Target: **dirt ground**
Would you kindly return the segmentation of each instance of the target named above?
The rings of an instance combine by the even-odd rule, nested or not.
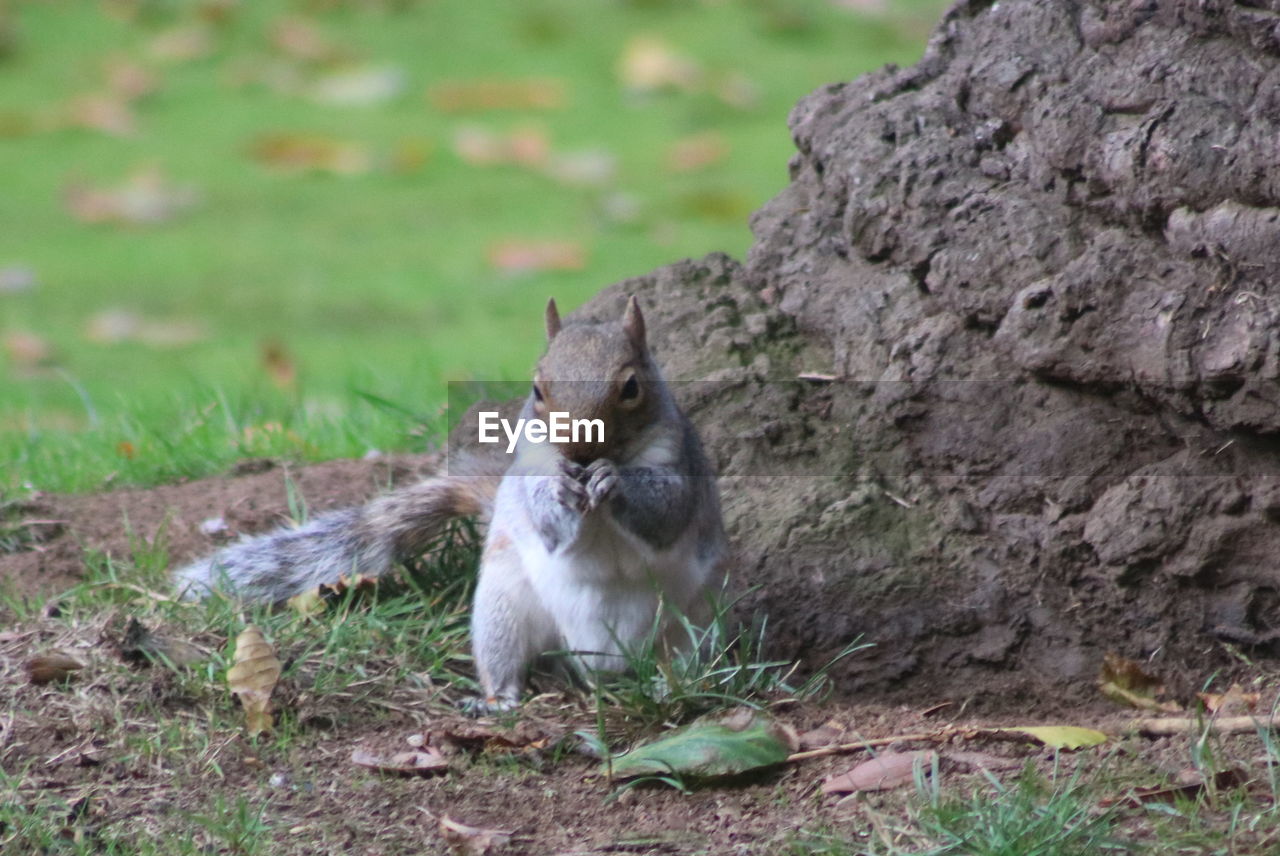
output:
[[[836,702],[782,711],[800,729],[833,717],[866,737],[911,730],[938,703],[931,722],[1061,722],[1123,730],[1095,685],[1104,654],[1113,651],[1157,671],[1184,705],[1210,680],[1253,682],[1271,703],[1280,630],[1280,384],[1280,175],[1275,157],[1280,67],[1273,8],[1214,0],[1126,3],[959,2],[943,19],[921,63],[822,88],[798,104],[789,122],[797,147],[788,188],[752,218],[756,242],[744,263],[716,254],[606,288],[578,317],[617,318],[629,293],[642,299],[656,357],[676,386],[718,469],[744,611],[769,615],[777,655],[820,663],[860,635],[876,647],[836,668]],[[437,722],[431,698],[401,699],[365,719],[354,709],[340,733],[306,729],[283,755],[256,755],[234,737],[215,750],[221,774],[177,783],[165,767],[113,767],[109,750],[121,739],[84,711],[112,686],[33,689],[19,678],[25,653],[63,633],[51,617],[4,641],[3,762],[24,765],[49,792],[98,795],[107,822],[158,823],[197,789],[268,796],[274,843],[390,854],[436,839],[434,815],[496,825],[524,836],[514,852],[778,852],[790,829],[819,826],[879,834],[904,812],[902,795],[867,796],[837,808],[814,784],[848,759],[789,765],[767,780],[681,795],[647,789],[613,801],[588,760],[470,760],[440,778],[395,781],[350,768],[350,749],[363,741],[390,748]],[[224,479],[89,497],[38,496],[18,510],[21,551],[0,556],[0,577],[12,592],[47,595],[79,580],[86,550],[121,556],[165,527],[169,560],[179,563],[232,535],[277,524],[289,509],[283,470],[269,469]],[[313,510],[350,503],[414,474],[426,458],[324,464],[291,472]],[[1188,740],[1124,737],[1069,762],[1118,764],[1120,780],[1148,784],[1187,766]],[[1256,736],[1222,746],[1261,777]],[[690,840],[615,846],[625,836],[675,833]]]
[[[193,834],[216,852],[236,852],[193,817],[229,817],[240,800],[255,807],[268,852],[447,853],[440,817],[514,836],[488,852],[542,854],[665,853],[784,853],[813,834],[835,834],[866,843],[870,836],[902,843],[908,806],[920,800],[913,787],[843,798],[821,793],[823,777],[849,769],[866,756],[834,755],[789,764],[747,779],[698,787],[687,796],[663,787],[640,787],[619,794],[571,734],[596,728],[583,699],[551,694],[530,701],[516,721],[468,721],[429,693],[398,688],[376,701],[308,700],[305,692],[295,695],[298,730],[286,744],[253,743],[238,732],[222,733],[186,762],[141,757],[135,747],[137,717],[200,717],[170,672],[158,668],[128,676],[93,664],[120,663],[116,610],[68,626],[55,612],[0,633],[0,708],[0,767],[23,783],[6,798],[33,807],[55,795],[73,808],[45,819],[68,835]],[[90,496],[40,496],[26,510],[44,532],[21,552],[0,558],[5,584],[31,598],[56,595],[82,576],[85,548],[127,558],[137,538],[152,542],[161,531],[175,564],[205,551],[233,533],[260,531],[287,517],[286,474],[314,510],[357,501],[429,468],[431,456],[370,461],[340,461],[293,469],[249,465],[235,475],[145,490],[125,490]],[[1115,792],[1165,783],[1192,764],[1191,742],[1183,735],[1153,740],[1124,733],[1137,712],[1120,709],[1097,694],[990,698],[1008,692],[1004,680],[978,680],[963,697],[923,683],[912,686],[905,702],[865,693],[852,698],[843,685],[830,703],[781,704],[772,713],[800,733],[834,722],[840,735],[808,736],[809,745],[933,732],[946,726],[1077,725],[1107,730],[1113,739],[1103,747],[1060,755],[1032,743],[955,738],[897,743],[880,750],[932,748],[942,751],[942,786],[955,794],[986,786],[983,772],[950,756],[977,750],[1009,781],[1029,762],[1046,776],[1068,777],[1075,768],[1117,783]],[[408,779],[372,772],[352,764],[351,752],[362,748],[385,756],[442,738],[455,754],[448,773]],[[34,652],[71,649],[91,666],[64,685],[33,686],[23,670]],[[1219,764],[1240,763],[1262,778],[1256,735],[1226,739],[1217,750]],[[202,533],[200,524],[220,516],[229,530],[216,536]],[[212,646],[228,643],[192,626],[193,638]]]

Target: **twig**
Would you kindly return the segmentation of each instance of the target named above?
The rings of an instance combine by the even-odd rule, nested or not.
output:
[[[1230,734],[1245,733],[1280,728],[1280,716],[1236,716],[1217,719],[1201,720],[1184,717],[1138,719],[1129,723],[1128,730],[1149,737],[1173,736],[1204,728],[1210,734]]]
[[[837,744],[794,753],[788,756],[787,761],[794,762],[832,755],[849,753],[891,744],[902,741],[940,741],[946,739],[955,733],[955,729],[948,727],[936,731],[892,736],[888,737],[842,744]]]

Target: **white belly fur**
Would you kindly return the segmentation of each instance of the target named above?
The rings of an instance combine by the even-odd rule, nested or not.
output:
[[[508,521],[507,534],[518,551],[523,569],[546,611],[553,617],[565,648],[579,654],[584,664],[594,669],[619,670],[625,665],[617,655],[624,646],[636,645],[646,639],[653,629],[661,595],[666,607],[688,612],[712,573],[711,563],[698,560],[693,527],[669,548],[658,551],[617,524],[603,508],[585,515],[575,541],[549,553],[528,516]]]

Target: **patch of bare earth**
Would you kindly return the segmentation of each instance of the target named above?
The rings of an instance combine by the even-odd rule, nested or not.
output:
[[[437,461],[433,455],[388,456],[370,460],[339,460],[301,467],[284,467],[267,460],[244,461],[233,476],[203,479],[147,489],[127,488],[98,494],[76,495],[36,494],[19,507],[15,522],[29,534],[18,552],[0,553],[0,583],[19,595],[38,597],[57,593],[84,579],[86,549],[121,560],[130,556],[138,542],[161,541],[174,565],[191,560],[242,534],[259,532],[290,521],[290,489],[312,513],[359,503],[394,485],[413,479]]]

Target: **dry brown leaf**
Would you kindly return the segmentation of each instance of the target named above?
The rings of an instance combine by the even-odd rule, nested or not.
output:
[[[433,107],[443,112],[452,113],[498,110],[543,110],[562,109],[566,104],[566,86],[562,80],[551,78],[530,78],[526,79],[489,79],[445,82],[434,85],[428,90],[428,98]]]
[[[1248,785],[1249,777],[1244,768],[1234,767],[1218,771],[1209,779],[1205,778],[1203,772],[1194,768],[1185,768],[1175,775],[1173,784],[1134,788],[1122,797],[1108,798],[1099,802],[1103,807],[1121,803],[1135,808],[1154,803],[1172,803],[1180,799],[1188,799],[1196,797],[1207,791],[1224,791]]]
[[[739,72],[732,72],[714,83],[712,90],[713,94],[723,103],[740,110],[750,110],[759,106],[761,99],[761,90],[746,74]]]
[[[729,153],[729,145],[724,136],[717,131],[708,131],[683,138],[674,142],[669,148],[667,154],[667,167],[674,172],[687,172],[701,170],[725,160]]]
[[[48,341],[35,333],[14,330],[7,332],[3,339],[4,350],[9,361],[19,368],[33,368],[54,362],[54,350]]]
[[[160,170],[152,168],[137,171],[121,185],[109,189],[88,187],[76,184],[69,185],[64,192],[64,201],[69,211],[80,221],[93,224],[108,223],[135,225],[152,225],[165,222],[194,207],[198,201],[198,194],[192,187],[174,184]]]
[[[397,141],[392,151],[389,161],[389,167],[392,172],[399,174],[407,174],[419,171],[429,160],[433,151],[433,145],[430,140],[422,138],[406,138]]]
[[[546,131],[538,126],[527,125],[517,128],[506,134],[497,133],[475,126],[465,126],[458,128],[454,135],[453,146],[455,152],[462,161],[474,166],[514,165],[541,167],[547,164],[550,153],[550,143]]]
[[[73,98],[66,106],[66,122],[68,126],[101,132],[112,136],[123,137],[133,136],[136,132],[136,115],[129,101],[122,96],[114,93],[92,93]]]
[[[1176,703],[1159,701],[1157,697],[1165,691],[1160,679],[1145,672],[1139,663],[1106,651],[1098,682],[1099,690],[1109,698],[1121,704],[1141,709],[1167,713],[1177,713],[1182,709]]]
[[[1254,692],[1246,693],[1238,683],[1230,686],[1225,692],[1220,694],[1210,693],[1197,693],[1197,697],[1203,704],[1207,712],[1214,715],[1232,716],[1246,714],[1254,712],[1260,700],[1260,693]]]
[[[489,251],[489,262],[495,269],[508,273],[519,274],[531,272],[581,270],[586,267],[586,253],[582,245],[574,241],[509,240],[494,244]]]
[[[214,51],[214,42],[213,33],[209,26],[202,23],[192,23],[176,26],[164,31],[155,36],[148,45],[148,51],[152,57],[158,60],[177,63],[198,60],[208,56]]]
[[[273,649],[256,626],[248,625],[236,639],[233,666],[228,670],[227,677],[228,686],[239,699],[245,714],[247,731],[252,735],[269,732],[273,725],[270,696],[281,675],[282,666]]]
[[[30,682],[37,685],[42,685],[54,682],[64,681],[70,678],[74,672],[84,668],[84,664],[77,659],[68,655],[57,653],[34,656],[26,662],[25,666]]]
[[[352,752],[351,760],[354,764],[381,772],[402,775],[425,775],[446,770],[449,765],[448,759],[437,750],[431,747],[396,753],[388,759],[358,747]]]
[[[313,617],[322,613],[325,607],[325,602],[318,588],[311,588],[287,599],[286,604],[291,610],[303,617]]]
[[[304,18],[296,16],[286,16],[277,20],[270,29],[270,42],[277,51],[294,60],[310,63],[331,63],[348,57],[348,52],[325,34],[318,25]]]
[[[847,730],[844,725],[834,720],[830,720],[822,725],[800,734],[798,738],[799,748],[804,751],[840,743]]]
[[[994,772],[1014,769],[1023,765],[1024,761],[1021,759],[975,751],[947,751],[942,756],[943,761],[953,765],[963,772],[974,772],[985,771]]]
[[[296,384],[297,372],[296,365],[291,355],[282,343],[272,340],[260,343],[260,358],[262,366],[274,385],[281,389],[289,390]]]
[[[504,831],[472,826],[453,820],[447,814],[439,817],[439,831],[451,851],[459,856],[484,856],[496,847],[502,847],[511,841],[512,833]]]
[[[827,794],[842,794],[858,792],[890,790],[912,782],[915,776],[915,770],[919,767],[924,775],[929,775],[937,758],[937,753],[931,750],[920,750],[909,752],[887,752],[861,763],[844,773],[826,777],[822,783],[822,791]]]
[[[259,136],[250,144],[249,153],[257,161],[267,167],[280,172],[295,174],[308,173],[325,173],[347,176],[366,174],[373,168],[373,157],[368,147],[362,144],[318,135],[287,133],[270,133]]]
[[[141,99],[155,92],[159,87],[159,79],[155,74],[142,65],[125,56],[116,56],[107,60],[104,66],[104,75],[107,89],[119,97],[130,102]]]
[[[617,71],[620,82],[628,89],[639,92],[650,92],[666,90],[690,91],[696,89],[702,81],[702,70],[694,60],[678,52],[663,40],[649,36],[636,36],[628,41],[618,62]]]

